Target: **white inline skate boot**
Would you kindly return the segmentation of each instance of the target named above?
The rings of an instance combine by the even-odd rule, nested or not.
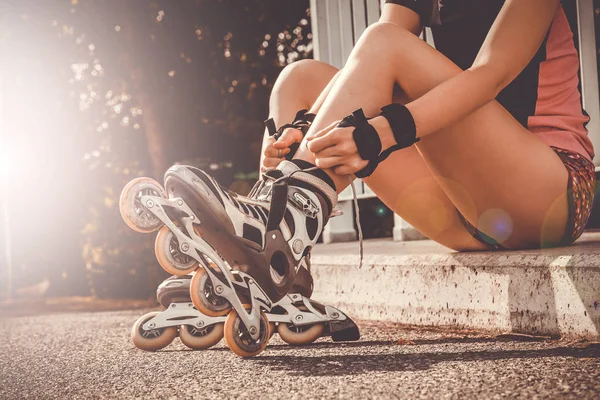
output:
[[[212,177],[197,168],[184,166],[174,166],[165,173],[165,190],[157,183],[147,178],[139,178],[129,183],[123,191],[120,201],[121,214],[128,225],[138,231],[147,232],[159,229],[163,225],[156,239],[156,255],[161,266],[170,273],[184,275],[197,269],[190,286],[190,293],[193,304],[202,314],[215,317],[228,314],[224,328],[225,339],[229,347],[240,356],[254,356],[264,349],[270,336],[272,327],[264,311],[268,311],[290,291],[300,264],[307,262],[310,251],[320,234],[337,200],[337,195],[332,181],[324,172],[306,161],[283,161],[277,169],[266,173],[246,198],[222,188]]]

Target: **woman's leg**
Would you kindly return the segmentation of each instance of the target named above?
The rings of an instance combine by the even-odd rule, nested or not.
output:
[[[305,109],[311,109],[311,112],[316,112],[314,109],[320,105],[324,99],[319,97],[325,90],[327,86],[333,79],[338,70],[337,68],[323,62],[308,59],[295,62],[285,67],[280,74],[275,83],[271,95],[269,105],[270,118],[273,118],[277,127],[292,121],[298,110]],[[269,136],[266,130],[263,139],[263,152],[261,152],[261,166],[266,141]]]
[[[567,221],[566,169],[556,154],[545,144],[524,128],[494,100],[460,122],[424,138],[415,146],[397,152],[388,158],[366,182],[387,205],[422,232],[438,242],[455,249],[483,248],[469,239],[470,235],[458,218],[454,208],[458,208],[468,221],[493,238],[502,241],[505,246],[515,248],[553,244],[560,240]],[[360,107],[370,116],[377,115],[381,106],[391,103],[393,85],[398,84],[408,101],[418,98],[442,82],[461,72],[457,66],[414,35],[392,24],[379,23],[368,28],[361,38],[323,105],[309,132],[313,134]],[[349,178],[329,172],[340,190],[349,183]],[[314,156],[302,145],[297,157],[314,163]]]

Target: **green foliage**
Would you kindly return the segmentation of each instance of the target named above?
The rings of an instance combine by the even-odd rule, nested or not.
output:
[[[47,150],[53,154],[64,154],[62,167],[50,178],[60,186],[50,188],[56,199],[55,225],[70,220],[68,240],[58,242],[48,257],[43,251],[21,263],[19,272],[23,278],[41,261],[47,266],[38,278],[46,276],[52,281],[56,294],[72,294],[74,287],[89,287],[94,295],[102,297],[131,297],[150,296],[164,276],[154,257],[154,236],[132,232],[121,220],[118,209],[118,197],[123,186],[135,176],[150,176],[159,179],[166,168],[176,162],[192,163],[201,167],[216,167],[215,174],[225,183],[242,187],[257,168],[264,121],[268,114],[268,96],[282,65],[311,55],[310,19],[307,15],[308,1],[286,0],[214,0],[148,1],[52,0],[46,2],[24,1],[10,5],[8,16],[12,21],[3,43],[16,52],[22,52],[23,44],[44,42],[25,54],[22,63],[12,57],[12,74],[31,79],[22,69],[22,65],[41,65],[33,73],[52,77],[55,95],[46,97],[45,109],[61,108],[60,112],[48,111],[52,116],[42,131],[52,139]],[[59,256],[78,254],[78,261],[65,264]],[[48,241],[53,232],[44,232],[40,241]],[[25,254],[24,246],[16,254]],[[12,206],[19,215],[19,205]],[[234,174],[243,179],[234,181]]]

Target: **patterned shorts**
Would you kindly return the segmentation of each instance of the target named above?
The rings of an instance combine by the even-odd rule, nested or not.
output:
[[[568,207],[568,218],[566,230],[560,245],[566,246],[572,244],[576,239],[580,237],[590,215],[593,203],[595,187],[595,167],[591,162],[578,153],[554,147],[551,146],[566,167],[569,176],[567,185]],[[463,215],[459,212],[458,214],[465,227],[472,235],[477,240],[498,250],[504,249],[499,243],[479,230],[465,219]]]

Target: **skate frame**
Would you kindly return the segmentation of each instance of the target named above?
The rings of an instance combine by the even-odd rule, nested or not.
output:
[[[281,306],[286,312],[286,314],[267,313],[268,322],[291,324],[295,326],[303,326],[321,323],[337,322],[346,320],[347,316],[339,310],[333,307],[325,306],[325,314],[315,308],[309,299],[299,294],[289,294],[273,306]],[[145,323],[142,327],[143,330],[148,331],[175,326],[186,325],[192,326],[198,329],[202,329],[218,323],[224,323],[226,317],[212,317],[204,315],[195,308],[191,302],[172,302],[168,308]],[[299,303],[305,306],[309,312],[298,309]]]
[[[218,323],[223,323],[226,317],[211,317],[203,314],[196,310],[191,302],[185,303],[171,303],[168,308],[145,323],[142,327],[143,330],[148,331],[174,326],[187,325],[192,326],[198,329],[202,329]]]
[[[267,316],[270,322],[292,324],[295,326],[302,326],[317,323],[326,323],[334,321],[343,321],[347,319],[346,315],[339,310],[333,307],[325,305],[325,314],[315,308],[309,299],[299,294],[288,294],[280,301],[273,306],[281,306],[288,313],[282,314],[269,313]],[[301,302],[310,312],[300,310],[296,304]]]
[[[178,240],[180,252],[198,261],[208,274],[216,294],[228,300],[247,329],[250,336],[253,340],[258,340],[260,333],[260,308],[270,311],[272,307],[272,302],[251,276],[241,271],[235,271],[238,279],[234,279],[231,270],[228,265],[208,243],[196,234],[193,227],[194,222],[200,226],[201,222],[182,198],[166,198],[150,195],[142,195],[141,200],[142,205],[168,227]],[[165,210],[165,206],[180,210],[188,216],[179,219],[188,235],[184,234],[181,229],[172,222]],[[251,309],[248,314],[236,292],[235,286],[239,290],[247,293],[251,303]],[[216,264],[225,280],[224,282],[215,275],[206,258]]]

